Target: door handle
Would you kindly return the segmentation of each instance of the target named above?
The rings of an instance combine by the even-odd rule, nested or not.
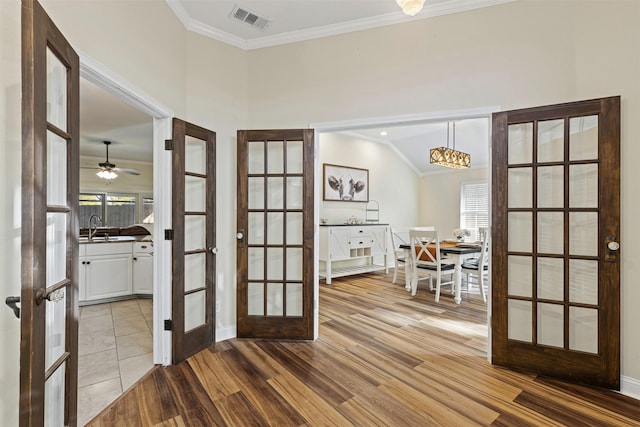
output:
[[[244,236],[245,238],[244,232],[246,232],[242,229],[237,232],[236,237],[239,242],[239,247],[244,247]]]
[[[219,251],[217,247],[209,247],[208,250],[210,253],[216,255],[218,252]]]
[[[20,318],[20,309],[21,308],[16,305],[21,302],[21,297],[19,296],[10,296],[5,299],[5,301],[6,305],[10,307],[13,311],[16,318]]]

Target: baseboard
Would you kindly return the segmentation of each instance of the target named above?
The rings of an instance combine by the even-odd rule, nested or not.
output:
[[[629,377],[621,376],[621,388],[620,392],[625,395],[636,399],[640,399],[640,380],[633,378]]]
[[[230,339],[235,338],[237,335],[235,326],[230,326],[222,328],[217,328],[216,331],[216,342],[224,341]]]

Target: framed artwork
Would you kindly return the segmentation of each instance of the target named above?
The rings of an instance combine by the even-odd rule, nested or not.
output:
[[[338,201],[369,202],[369,193],[368,189],[369,181],[369,171],[365,169],[329,164],[324,163],[323,166],[323,200],[328,201]]]

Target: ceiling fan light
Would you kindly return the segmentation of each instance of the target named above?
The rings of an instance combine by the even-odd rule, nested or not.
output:
[[[99,171],[96,174],[98,177],[103,179],[110,180],[117,178],[118,174],[113,171],[108,169],[103,169]]]
[[[401,7],[403,12],[409,16],[414,16],[422,10],[424,5],[425,0],[396,0],[396,3]]]

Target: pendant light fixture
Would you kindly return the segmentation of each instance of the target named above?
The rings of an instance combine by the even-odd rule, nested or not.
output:
[[[109,141],[103,141],[106,147],[106,161],[99,163],[100,169],[96,174],[99,177],[103,179],[110,180],[117,178],[117,173],[113,169],[117,166],[110,162],[108,157],[109,151],[109,145],[112,143]]]
[[[396,0],[396,3],[401,7],[403,12],[409,16],[414,16],[422,10],[424,5],[425,0]]]
[[[430,150],[430,163],[450,168],[456,169],[469,168],[471,163],[470,154],[455,150],[455,122],[453,122],[453,149],[449,148],[449,129],[450,123],[447,121],[447,146],[434,148]]]

